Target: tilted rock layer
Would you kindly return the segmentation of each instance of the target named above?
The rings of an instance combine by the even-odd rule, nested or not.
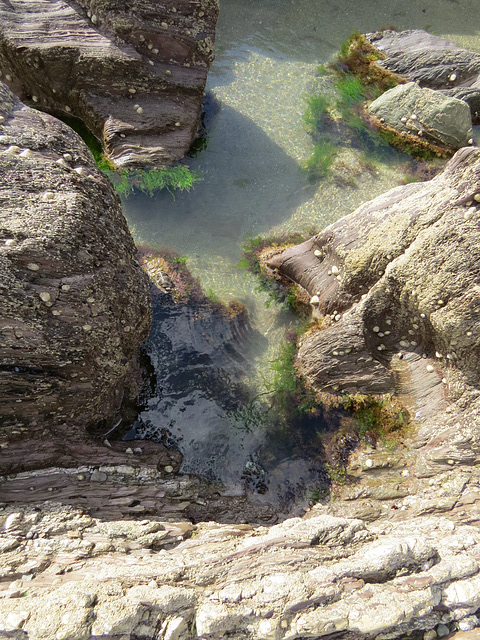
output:
[[[145,0],[118,1],[104,0],[0,0],[0,77],[23,101],[55,114],[78,116],[102,142],[109,156],[119,166],[138,166],[170,163],[183,157],[196,135],[207,74],[214,55],[214,38],[218,7],[218,0],[168,0],[164,3]]]
[[[417,458],[425,474],[457,462],[475,463],[479,455],[480,369],[480,229],[479,225],[480,175],[480,149],[462,148],[450,161],[443,172],[430,181],[400,186],[361,206],[350,215],[331,225],[312,239],[270,259],[270,266],[318,297],[318,308],[326,317],[327,328],[307,335],[302,342],[299,359],[303,372],[317,389],[337,394],[394,392],[403,398],[420,424],[417,446],[428,448]]]
[[[136,387],[131,373],[136,370],[139,347],[148,334],[151,317],[148,279],[136,261],[136,249],[123,216],[119,199],[107,178],[98,170],[88,149],[72,130],[57,119],[23,105],[4,85],[0,84],[0,417],[5,429],[0,437],[13,440],[25,429],[30,440],[36,431],[53,424],[74,423],[85,427],[112,417],[122,401],[127,386]]]

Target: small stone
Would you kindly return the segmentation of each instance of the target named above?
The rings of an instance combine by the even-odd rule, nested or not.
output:
[[[319,305],[319,303],[320,301],[318,296],[316,295],[315,295],[311,297],[310,302],[311,305],[315,306]]]
[[[338,353],[338,351],[334,350],[333,352],[332,350],[332,355],[336,356],[340,355]]]
[[[365,462],[365,466],[369,468],[372,468],[374,465],[374,463],[372,459],[367,459]]]
[[[143,109],[142,107],[138,107],[136,110],[138,114],[143,114]]]
[[[43,302],[48,302],[51,300],[51,296],[49,292],[40,292],[39,296]]]
[[[479,623],[479,620],[476,615],[471,615],[473,616],[468,616],[458,622],[458,626],[459,630],[464,632],[469,631],[470,631],[476,628]]]
[[[374,326],[372,329],[372,331],[376,333],[380,332],[380,327],[378,326]]]
[[[32,271],[38,271],[40,268],[38,264],[32,263],[30,263],[26,265],[26,268]]]
[[[165,472],[168,473],[172,473],[173,471],[173,467],[170,465],[166,465],[164,468]]]
[[[443,624],[439,624],[436,630],[438,638],[441,638],[449,635],[450,631],[449,627]]]
[[[440,359],[441,358],[443,358],[443,356],[440,352],[436,351],[435,356]]]
[[[456,73],[452,73],[449,77],[449,81],[452,82],[454,82],[455,81],[457,77]]]
[[[107,479],[107,474],[98,470],[94,470],[91,475],[90,480],[92,482],[98,482],[102,483],[106,481]]]
[[[432,629],[425,632],[423,636],[423,640],[436,640],[437,636],[437,635],[436,631]]]
[[[434,371],[435,370],[433,365],[430,364],[426,366],[426,371],[430,373]]]
[[[11,611],[6,617],[5,624],[6,622],[6,629],[9,630],[20,629],[29,618],[29,612],[15,612]]]
[[[321,251],[317,249],[315,250],[314,251],[314,255],[317,257],[321,256]]]
[[[180,127],[181,125],[181,123],[177,121],[176,123],[175,121],[175,127]]]
[[[162,22],[161,25],[162,28],[164,29],[168,29],[168,24],[166,22]]]
[[[86,325],[82,325],[84,326],[82,327],[84,331],[89,332],[92,330],[92,326],[87,324]]]
[[[331,271],[333,275],[337,275],[339,272],[339,271],[338,267],[334,265],[333,267],[332,265]]]
[[[422,313],[421,312],[420,316],[422,319],[426,318],[426,314]]]

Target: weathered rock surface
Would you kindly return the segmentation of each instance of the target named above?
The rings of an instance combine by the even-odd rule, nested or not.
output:
[[[368,112],[377,118],[381,122],[398,132],[410,135],[420,136],[424,141],[438,145],[442,145],[455,150],[467,145],[473,138],[470,110],[466,102],[427,88],[422,88],[414,82],[401,84],[387,91],[369,105]]]
[[[480,54],[462,48],[454,43],[422,30],[409,30],[400,32],[385,30],[385,31],[366,34],[369,41],[387,57],[383,60],[379,60],[378,64],[399,75],[424,87],[440,90],[446,95],[466,101],[470,108],[474,124],[480,123]]]
[[[107,178],[98,170],[90,153],[79,137],[59,120],[23,105],[4,85],[0,84],[0,358],[0,406],[3,471],[15,459],[7,445],[15,441],[28,450],[25,465],[40,464],[34,438],[49,440],[58,436],[60,442],[104,419],[111,420],[129,389],[136,392],[139,347],[148,334],[151,317],[148,279],[136,261],[136,249],[123,216],[120,202]],[[52,433],[43,431],[52,425],[60,431]]]
[[[327,328],[307,335],[300,346],[299,359],[303,371],[315,388],[337,394],[392,392],[398,394],[419,422],[415,455],[418,473],[430,474],[458,463],[475,464],[479,455],[479,419],[480,405],[478,383],[480,368],[480,298],[478,284],[480,273],[479,198],[480,150],[463,147],[453,158],[442,173],[427,183],[415,183],[395,188],[370,202],[365,203],[349,216],[338,221],[310,240],[270,259],[269,266],[299,284],[311,295],[318,296],[318,308],[326,317]]]
[[[214,35],[218,9],[218,0],[169,0],[164,3],[140,0],[112,2],[108,0],[1,0],[0,5],[0,77],[23,101],[58,115],[73,115],[83,120],[91,131],[103,142],[106,152],[118,166],[139,166],[170,163],[183,157],[196,135],[207,73],[214,55]]]
[[[192,488],[184,481],[161,479],[151,469],[136,471],[129,482],[143,483],[143,493],[150,486],[165,498],[153,500],[142,520],[120,517],[135,495],[134,486],[125,487],[116,479],[117,495],[110,506],[93,514],[77,506],[62,504],[61,483],[54,476],[20,477],[2,481],[4,500],[0,513],[0,638],[23,637],[37,640],[106,638],[111,639],[200,640],[230,638],[241,640],[325,639],[422,638],[410,632],[436,629],[440,632],[473,627],[479,622],[475,615],[480,606],[479,539],[480,476],[472,469],[457,492],[457,503],[469,500],[470,516],[461,507],[443,515],[426,515],[411,519],[408,511],[383,509],[384,518],[371,523],[334,514],[342,506],[315,507],[303,519],[294,518],[269,528],[240,524],[194,523],[175,519],[175,510],[161,506],[169,500],[181,511],[182,496],[192,500]],[[51,482],[50,500],[42,500],[42,488],[34,486],[35,499],[25,503],[20,485]],[[83,484],[97,484],[88,468],[67,473],[81,475]],[[104,469],[109,481],[128,473],[125,467]],[[424,495],[438,494],[438,488],[429,486]],[[147,501],[140,495],[141,507]]]

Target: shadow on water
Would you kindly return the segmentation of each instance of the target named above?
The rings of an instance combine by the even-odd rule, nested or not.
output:
[[[322,414],[314,420],[307,420],[290,430],[279,424],[267,398],[258,398],[258,390],[251,383],[254,355],[266,348],[266,338],[251,327],[245,315],[230,318],[221,310],[202,305],[161,303],[157,297],[154,301],[154,314],[152,331],[146,346],[155,373],[152,390],[144,408],[123,440],[150,439],[179,450],[183,457],[181,472],[197,475],[211,482],[219,484],[222,495],[247,495],[253,501],[272,505],[279,513],[290,514],[307,506],[313,495],[324,498],[328,495],[329,479],[324,467],[322,445],[318,433],[332,427],[332,416],[328,426]]]
[[[191,191],[177,194],[161,193],[153,199],[140,195],[125,202],[125,212],[130,224],[134,226],[137,242],[173,246],[179,252],[190,256],[194,253],[216,256],[221,248],[223,258],[235,264],[240,256],[240,243],[247,237],[265,233],[272,227],[288,219],[299,205],[311,198],[315,190],[301,171],[295,159],[291,158],[252,121],[229,106],[221,105],[221,116],[213,119],[208,137],[208,147],[199,156],[188,161],[190,168],[200,170],[205,178]]]

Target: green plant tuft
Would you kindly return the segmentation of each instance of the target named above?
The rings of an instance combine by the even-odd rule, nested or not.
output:
[[[122,196],[127,197],[137,190],[151,197],[155,196],[159,192],[165,189],[171,193],[175,190],[188,191],[192,188],[194,184],[202,179],[201,175],[198,172],[192,171],[185,165],[180,164],[170,167],[149,169],[138,171],[123,171],[119,174],[114,174],[110,175],[117,191]]]

